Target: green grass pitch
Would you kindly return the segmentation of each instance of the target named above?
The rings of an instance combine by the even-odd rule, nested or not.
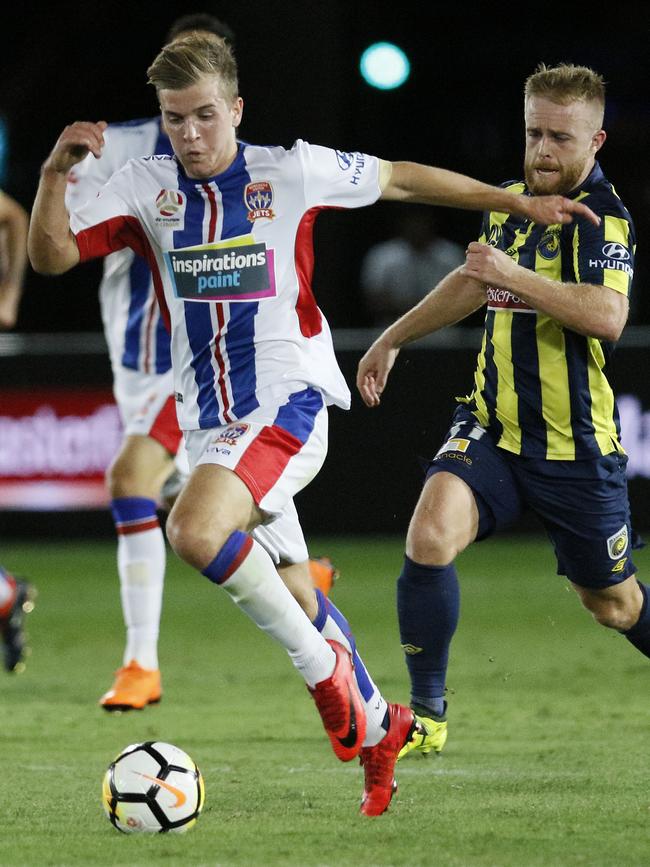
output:
[[[492,867],[647,866],[650,862],[650,791],[647,783],[650,730],[650,663],[619,636],[596,626],[563,580],[555,575],[551,547],[540,538],[505,537],[475,546],[458,561],[462,592],[461,623],[453,645],[449,677],[450,737],[439,759],[412,758],[398,765],[399,791],[387,815],[370,820],[358,815],[363,773],[355,761],[345,766],[334,759],[312,702],[281,648],[259,632],[221,592],[169,554],[160,648],[164,694],[162,704],[131,714],[108,715],[96,705],[121,660],[123,634],[112,543],[31,544],[2,542],[0,562],[38,584],[37,606],[28,623],[33,651],[22,676],[0,675],[0,865],[108,865],[190,867],[201,865],[278,865]],[[206,778],[206,807],[196,827],[185,836],[124,836],[113,829],[100,808],[100,782],[108,762],[128,744],[147,739],[173,742],[193,756]],[[388,698],[408,701],[408,683],[398,639],[394,600],[402,547],[400,539],[312,540],[312,550],[331,555],[343,572],[332,597],[353,623],[362,655]],[[636,555],[641,576],[649,573],[649,553]]]

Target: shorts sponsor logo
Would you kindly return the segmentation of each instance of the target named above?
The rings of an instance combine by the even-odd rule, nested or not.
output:
[[[622,572],[624,568],[628,558],[626,557],[618,561],[614,567],[611,570],[612,573],[617,573]]]
[[[247,433],[250,428],[250,425],[246,423],[237,423],[229,426],[223,431],[212,441],[212,445],[216,445],[220,443],[225,443],[231,446],[235,446],[238,440]]]
[[[464,454],[468,449],[470,445],[470,440],[465,438],[457,437],[451,437],[441,448],[433,460],[449,459],[461,460],[470,466],[472,463],[472,459]]]
[[[627,550],[628,544],[628,530],[625,524],[619,531],[611,536],[607,540],[607,546],[610,559],[615,560],[619,560],[622,554]]]
[[[224,446],[210,446],[206,451],[207,453],[212,454],[221,454],[227,456],[231,454],[231,449]]]
[[[244,193],[244,200],[249,212],[246,218],[251,222],[263,218],[272,220],[275,216],[272,206],[274,196],[271,184],[267,181],[259,181],[247,184]]]
[[[179,392],[175,392],[174,395],[175,401],[178,403],[183,403],[184,401],[183,394]]]
[[[549,226],[542,236],[537,248],[539,253],[544,259],[551,260],[557,257],[560,252],[560,242],[561,226]]]
[[[469,466],[471,466],[473,462],[471,458],[461,453],[453,452],[444,452],[436,455],[434,459],[436,461],[445,459],[452,460],[456,460],[461,461],[465,463]]]
[[[265,243],[255,243],[252,236],[241,236],[227,242],[178,249],[165,252],[164,256],[176,297],[188,301],[199,302],[224,301],[234,302],[255,301],[276,296],[274,261],[274,251],[267,248]]]
[[[470,444],[470,439],[455,437],[449,439],[443,446],[439,453],[449,451],[457,451],[466,452]]]

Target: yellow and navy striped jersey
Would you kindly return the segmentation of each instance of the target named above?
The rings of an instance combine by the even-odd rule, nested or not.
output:
[[[488,286],[485,328],[475,374],[474,390],[466,401],[481,425],[490,430],[498,446],[518,455],[555,460],[579,460],[622,451],[618,414],[606,368],[615,344],[579,334],[536,310],[506,289]],[[587,204],[602,220],[598,227],[581,218],[565,225],[541,226],[519,217],[496,212],[485,214],[480,240],[507,252],[518,264],[548,278],[568,283],[586,283],[604,286],[628,296],[633,274],[635,239],[632,219],[597,162],[585,182],[568,196]],[[529,195],[525,183],[510,183],[503,186],[514,192]]]

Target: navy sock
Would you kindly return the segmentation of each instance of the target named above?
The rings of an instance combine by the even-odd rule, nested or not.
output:
[[[397,605],[401,644],[404,650],[411,681],[411,703],[429,710],[440,717],[444,711],[444,692],[450,642],[455,632],[459,618],[460,598],[458,580],[453,563],[445,566],[429,566],[418,564],[405,555],[403,570],[397,582]]]
[[[640,582],[637,582],[643,594],[643,602],[639,618],[635,626],[623,634],[624,634],[628,641],[647,657],[650,657],[650,607],[648,604],[648,596],[649,588]]]

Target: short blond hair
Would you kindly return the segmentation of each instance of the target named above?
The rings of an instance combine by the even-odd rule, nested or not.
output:
[[[563,105],[578,101],[597,103],[604,114],[605,102],[605,82],[602,76],[590,68],[563,63],[553,67],[547,67],[544,63],[540,63],[533,74],[526,79],[524,90],[525,97],[538,96]]]
[[[195,84],[204,77],[214,76],[219,78],[226,98],[234,101],[238,96],[238,82],[237,65],[232,49],[222,38],[204,33],[193,33],[165,45],[147,70],[148,83],[153,85],[158,93],[162,89],[182,90]]]

